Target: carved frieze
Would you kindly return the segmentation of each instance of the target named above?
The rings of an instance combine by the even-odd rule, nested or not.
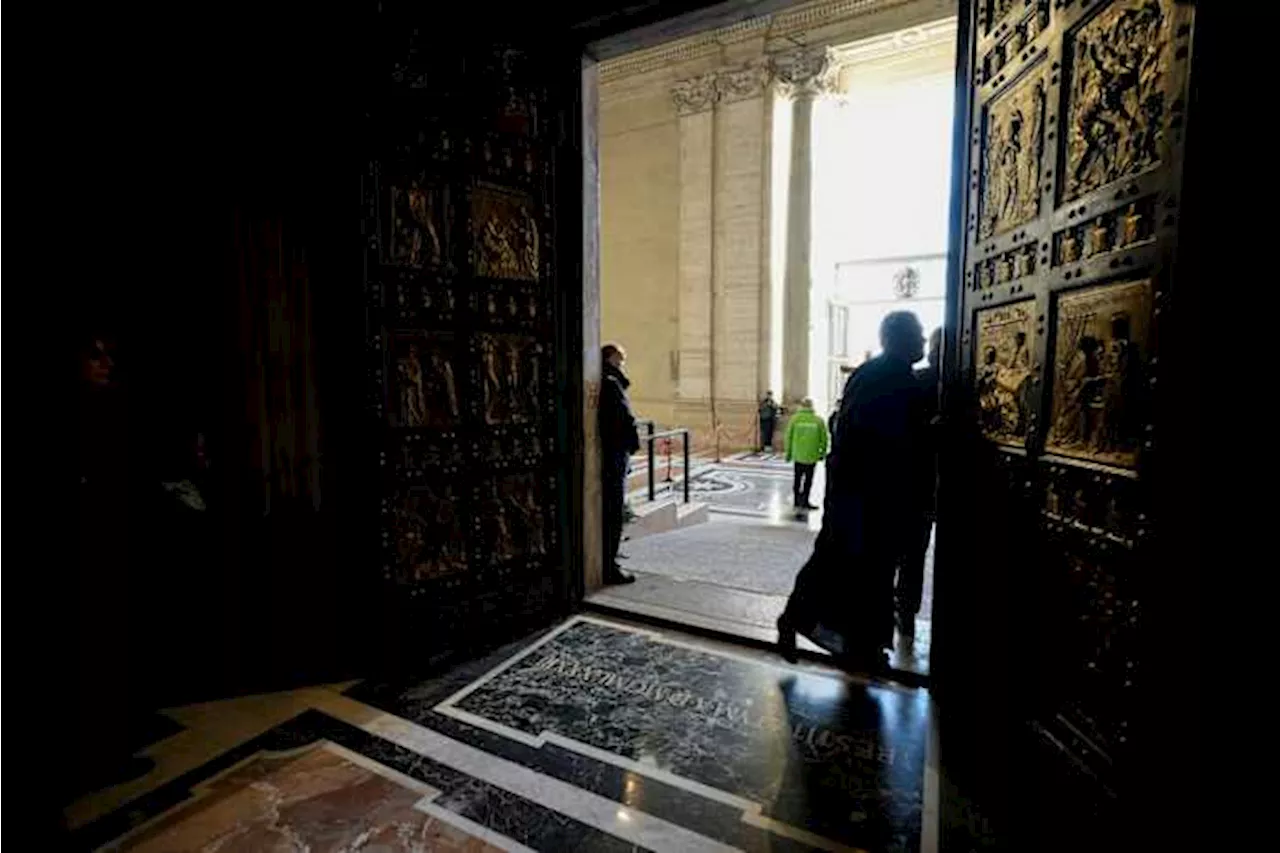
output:
[[[1123,207],[1114,209],[1088,220],[1077,222],[1055,233],[1053,239],[1053,264],[1057,266],[1091,258],[1108,252],[1134,247],[1151,239],[1153,235],[1152,224],[1155,218],[1155,196],[1148,196]]]
[[[471,198],[471,218],[473,265],[474,273],[478,276],[502,279],[537,281],[539,276],[541,249],[541,235],[531,199],[524,194],[508,192],[486,186],[475,189]]]
[[[1044,131],[1046,92],[1045,69],[1039,66],[1014,86],[998,95],[987,108],[981,160],[982,168],[979,239],[987,239],[1035,219],[1040,213],[1040,184]]]
[[[978,311],[976,319],[975,390],[983,434],[992,441],[1017,446],[1025,446],[1032,403],[1034,369],[1031,351],[1034,307],[1033,299]]]
[[[1076,31],[1068,43],[1070,69],[1065,135],[1063,200],[1071,200],[1097,188],[1148,169],[1160,162],[1162,143],[1168,117],[1167,90],[1171,52],[1169,0],[1118,0]]]
[[[971,282],[972,289],[981,291],[989,289],[1001,284],[1010,283],[1034,274],[1038,266],[1037,246],[1034,242],[1026,245],[1016,247],[979,262],[975,269]]]
[[[989,33],[996,24],[1000,22],[1015,4],[1015,0],[984,0],[981,7],[981,14],[983,18],[983,33]]]
[[[1152,287],[1149,279],[1103,285],[1061,295],[1058,299],[1050,424],[1045,451],[1123,467],[1135,467],[1143,436],[1145,380]]]
[[[1038,0],[1030,13],[1013,25],[1008,34],[989,50],[982,60],[979,83],[987,83],[1018,58],[1019,53],[1032,44],[1049,23],[1049,7],[1048,0]]]
[[[394,471],[399,480],[412,485],[444,475],[457,474],[465,464],[465,449],[460,443],[456,432],[450,430],[440,431],[405,431],[397,436],[398,441],[394,455]]]

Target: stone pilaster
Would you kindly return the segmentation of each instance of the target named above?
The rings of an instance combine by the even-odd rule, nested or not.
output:
[[[783,401],[792,409],[798,401],[809,394],[809,361],[812,218],[812,156],[811,143],[813,102],[819,95],[834,90],[837,73],[832,51],[824,48],[816,50],[799,50],[774,57],[773,65],[780,93],[791,99],[792,125],[789,177],[787,192],[787,222],[783,312]]]
[[[717,420],[723,422],[729,409],[721,403],[755,403],[759,378],[760,291],[767,279],[761,252],[761,225],[764,220],[764,150],[765,126],[764,95],[770,74],[763,62],[720,70],[717,75],[718,102],[715,110],[714,263],[715,321],[715,379],[713,391],[717,405]]]
[[[712,110],[716,99],[715,77],[709,74],[676,83],[670,92],[679,117],[679,278],[677,396],[679,402],[706,405],[710,400],[712,363],[711,342],[713,267],[712,263],[714,122]]]

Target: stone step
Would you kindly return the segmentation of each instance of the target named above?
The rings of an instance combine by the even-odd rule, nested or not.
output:
[[[709,517],[709,509],[705,503],[693,502],[686,504],[674,497],[667,495],[652,502],[642,499],[632,499],[630,506],[635,516],[627,526],[624,534],[633,539],[644,536],[668,531],[707,521]]]

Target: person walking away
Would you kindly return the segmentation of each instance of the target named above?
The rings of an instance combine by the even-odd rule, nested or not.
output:
[[[785,452],[787,461],[794,463],[794,479],[793,483],[794,505],[797,510],[807,510],[818,509],[809,500],[817,463],[826,457],[828,445],[828,432],[824,421],[814,413],[812,399],[806,398],[801,401],[799,409],[790,419],[785,437]]]
[[[780,653],[794,661],[796,634],[803,634],[837,654],[842,665],[854,670],[873,670],[885,667],[884,649],[892,647],[894,620],[894,573],[904,549],[911,513],[919,426],[920,388],[911,366],[924,356],[924,335],[918,317],[907,311],[894,311],[884,317],[879,331],[883,352],[859,367],[846,381],[828,468],[829,482],[823,523],[812,554],[800,571],[784,612],[778,621]]]
[[[624,519],[627,477],[631,455],[639,449],[640,445],[636,422],[628,396],[630,381],[623,371],[626,356],[622,346],[607,343],[602,348],[602,379],[598,413],[602,458],[604,561],[603,579],[606,584],[623,584],[635,582],[634,576],[622,571],[617,561]]]
[[[771,451],[773,447],[773,438],[779,413],[779,408],[773,397],[772,391],[766,391],[765,397],[761,401],[758,408],[760,432],[760,445],[759,452]]]
[[[898,568],[895,590],[896,619],[899,637],[908,647],[915,639],[915,622],[921,603],[926,555],[935,518],[936,472],[936,449],[932,424],[938,412],[938,392],[940,353],[942,329],[937,327],[929,337],[926,366],[914,371],[920,394],[918,434],[921,440],[916,457],[915,504],[911,510],[910,526],[903,555]]]

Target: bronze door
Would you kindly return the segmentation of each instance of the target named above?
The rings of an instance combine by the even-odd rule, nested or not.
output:
[[[571,604],[573,564],[561,534],[567,460],[558,404],[566,386],[564,348],[558,337],[556,226],[553,216],[558,146],[576,94],[549,78],[553,64],[512,47],[451,49],[408,30],[373,84],[368,168],[365,177],[367,408],[376,438],[379,584],[393,635],[414,640],[411,666],[546,623]]]
[[[1160,382],[1179,225],[1194,9],[1173,0],[976,0],[968,18],[967,168],[959,211],[960,262],[953,278],[955,333],[949,339],[946,398],[955,443],[943,464],[936,675],[941,693],[990,690],[1004,718],[975,724],[1017,732],[1007,749],[1007,775],[1078,815],[1073,832],[1120,809],[1136,759],[1134,735],[1141,721],[1145,604],[1161,580],[1152,567],[1162,521],[1152,487],[1161,465]]]

